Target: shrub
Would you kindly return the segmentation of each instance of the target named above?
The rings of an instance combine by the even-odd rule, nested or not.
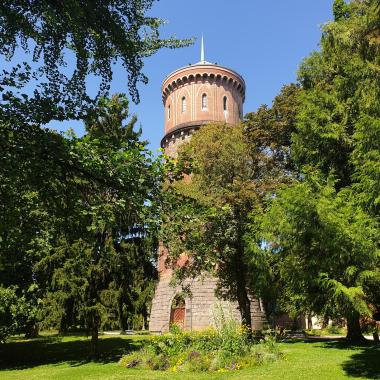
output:
[[[123,367],[129,368],[133,368],[138,366],[140,364],[144,357],[144,350],[140,350],[139,352],[135,352],[125,356],[122,356],[120,360],[119,361],[119,365]]]
[[[305,330],[305,333],[309,335],[315,336],[319,336],[338,335],[346,335],[347,330],[345,328],[337,326],[329,326],[323,329],[313,329]]]
[[[195,372],[202,371],[208,371],[210,366],[211,360],[211,359],[210,355],[209,355],[195,351],[192,351],[187,354],[187,358],[179,368],[183,371]]]
[[[25,294],[19,294],[17,287],[13,286],[9,287],[4,287],[0,286],[0,343],[4,343],[10,335],[17,333],[26,332],[26,333],[30,330],[35,327],[35,322],[37,310],[35,303],[32,301],[28,301]],[[32,293],[36,288],[32,286],[24,293]]]
[[[333,325],[329,325],[325,330],[328,335],[346,335],[346,329],[342,327]]]
[[[256,343],[248,338],[247,332],[233,320],[224,316],[214,328],[196,332],[185,332],[178,329],[173,329],[165,335],[152,337],[140,351],[123,357],[118,364],[129,369],[135,367],[156,370],[165,370],[191,372],[206,371],[235,370],[277,360],[282,356],[275,336],[268,335]]]

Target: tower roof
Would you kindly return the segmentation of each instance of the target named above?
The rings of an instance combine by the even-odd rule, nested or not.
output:
[[[176,144],[172,148],[171,142],[176,142],[180,135],[182,142],[191,131],[197,129],[202,125],[212,122],[225,122],[236,125],[242,118],[242,109],[245,97],[245,83],[243,78],[233,70],[205,60],[204,40],[202,35],[200,61],[178,69],[170,73],[164,80],[161,87],[162,99],[165,109],[165,135],[161,142],[161,146],[170,149],[176,149]]]
[[[242,83],[244,88],[245,88],[245,82],[243,78],[240,74],[233,70],[227,67],[219,65],[216,63],[209,62],[205,60],[205,47],[203,34],[202,33],[201,42],[201,46],[200,61],[192,64],[189,64],[186,66],[181,67],[171,72],[164,78],[163,83],[164,84],[167,80],[170,77],[174,75],[178,72],[184,71],[184,70],[198,67],[200,68],[203,66],[209,66],[209,68],[218,68],[229,71],[230,72],[234,74],[238,78],[239,78]]]

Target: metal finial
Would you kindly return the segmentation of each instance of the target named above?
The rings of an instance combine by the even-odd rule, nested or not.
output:
[[[203,62],[205,61],[204,52],[204,45],[203,34],[202,32],[201,45],[201,57],[200,61]]]

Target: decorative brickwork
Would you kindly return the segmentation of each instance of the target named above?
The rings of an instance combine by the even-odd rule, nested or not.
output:
[[[233,70],[202,61],[197,64],[178,69],[167,76],[162,85],[162,95],[165,111],[165,135],[161,141],[161,145],[168,156],[175,157],[179,146],[189,139],[194,132],[204,125],[213,122],[225,122],[231,124],[238,124],[242,118],[245,93],[245,84],[243,78]],[[191,296],[185,296],[185,312],[183,324],[186,330],[198,330],[211,326],[213,321],[212,314],[215,305],[219,304],[227,311],[231,306],[235,317],[239,322],[241,319],[237,304],[219,300],[215,295],[217,279],[207,275],[202,278],[189,279],[183,284],[189,286]],[[170,287],[171,269],[165,267],[167,252],[166,248],[160,243],[158,268],[159,272],[159,282],[156,288],[151,310],[149,330],[156,332],[168,331],[171,315],[173,320],[172,302],[177,295],[182,293],[182,287]],[[252,325],[254,329],[260,329],[266,320],[260,300],[252,297],[251,306]],[[185,256],[183,262],[187,262]]]

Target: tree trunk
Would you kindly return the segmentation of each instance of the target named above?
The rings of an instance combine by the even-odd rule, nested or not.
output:
[[[67,333],[70,327],[74,325],[75,318],[74,315],[74,301],[72,297],[68,297],[70,298],[67,298],[64,304],[64,313],[61,320],[60,325],[59,332],[62,333]]]
[[[143,323],[143,330],[147,330],[149,329],[148,316],[148,311],[146,305],[144,305],[142,309]]]
[[[29,339],[33,338],[37,338],[39,334],[39,329],[37,324],[33,322],[31,323],[29,323],[26,327],[25,334],[25,338]]]
[[[237,298],[240,314],[241,314],[242,324],[247,330],[249,337],[252,337],[252,332],[251,309],[251,305],[246,286],[247,267],[244,261],[244,248],[241,244],[241,239],[238,244],[234,259],[235,263],[235,274],[236,282]],[[243,236],[240,233],[239,236]]]
[[[118,300],[118,309],[119,329],[121,330],[121,334],[125,334],[126,328],[126,322],[125,318],[123,314],[123,301],[121,297]]]
[[[90,359],[97,359],[98,357],[98,333],[101,319],[97,312],[98,311],[92,311],[91,315],[90,320],[91,325],[89,326],[90,328],[91,333],[90,350]]]
[[[322,329],[326,329],[328,327],[329,323],[329,317],[325,316],[323,318],[322,325]]]
[[[64,334],[68,332],[68,328],[65,317],[63,317],[60,323],[59,332],[60,334]]]
[[[236,256],[236,281],[237,299],[242,321],[242,325],[247,329],[250,335],[252,331],[251,310],[251,304],[248,295],[246,287],[246,271],[245,264],[243,260],[243,255],[238,252]]]
[[[252,330],[251,311],[251,307],[249,298],[245,287],[241,285],[242,286],[238,286],[238,293],[237,295],[239,308],[241,316],[242,321],[242,325],[248,329],[250,331]]]
[[[347,318],[347,335],[346,337],[347,341],[354,343],[358,343],[365,342],[366,340],[362,334],[360,323],[360,315],[357,313],[351,313]]]
[[[307,316],[307,329],[311,329],[313,328],[312,317],[310,314]]]
[[[95,323],[92,327],[91,333],[90,350],[90,355],[91,359],[96,359],[98,356],[98,327]]]

